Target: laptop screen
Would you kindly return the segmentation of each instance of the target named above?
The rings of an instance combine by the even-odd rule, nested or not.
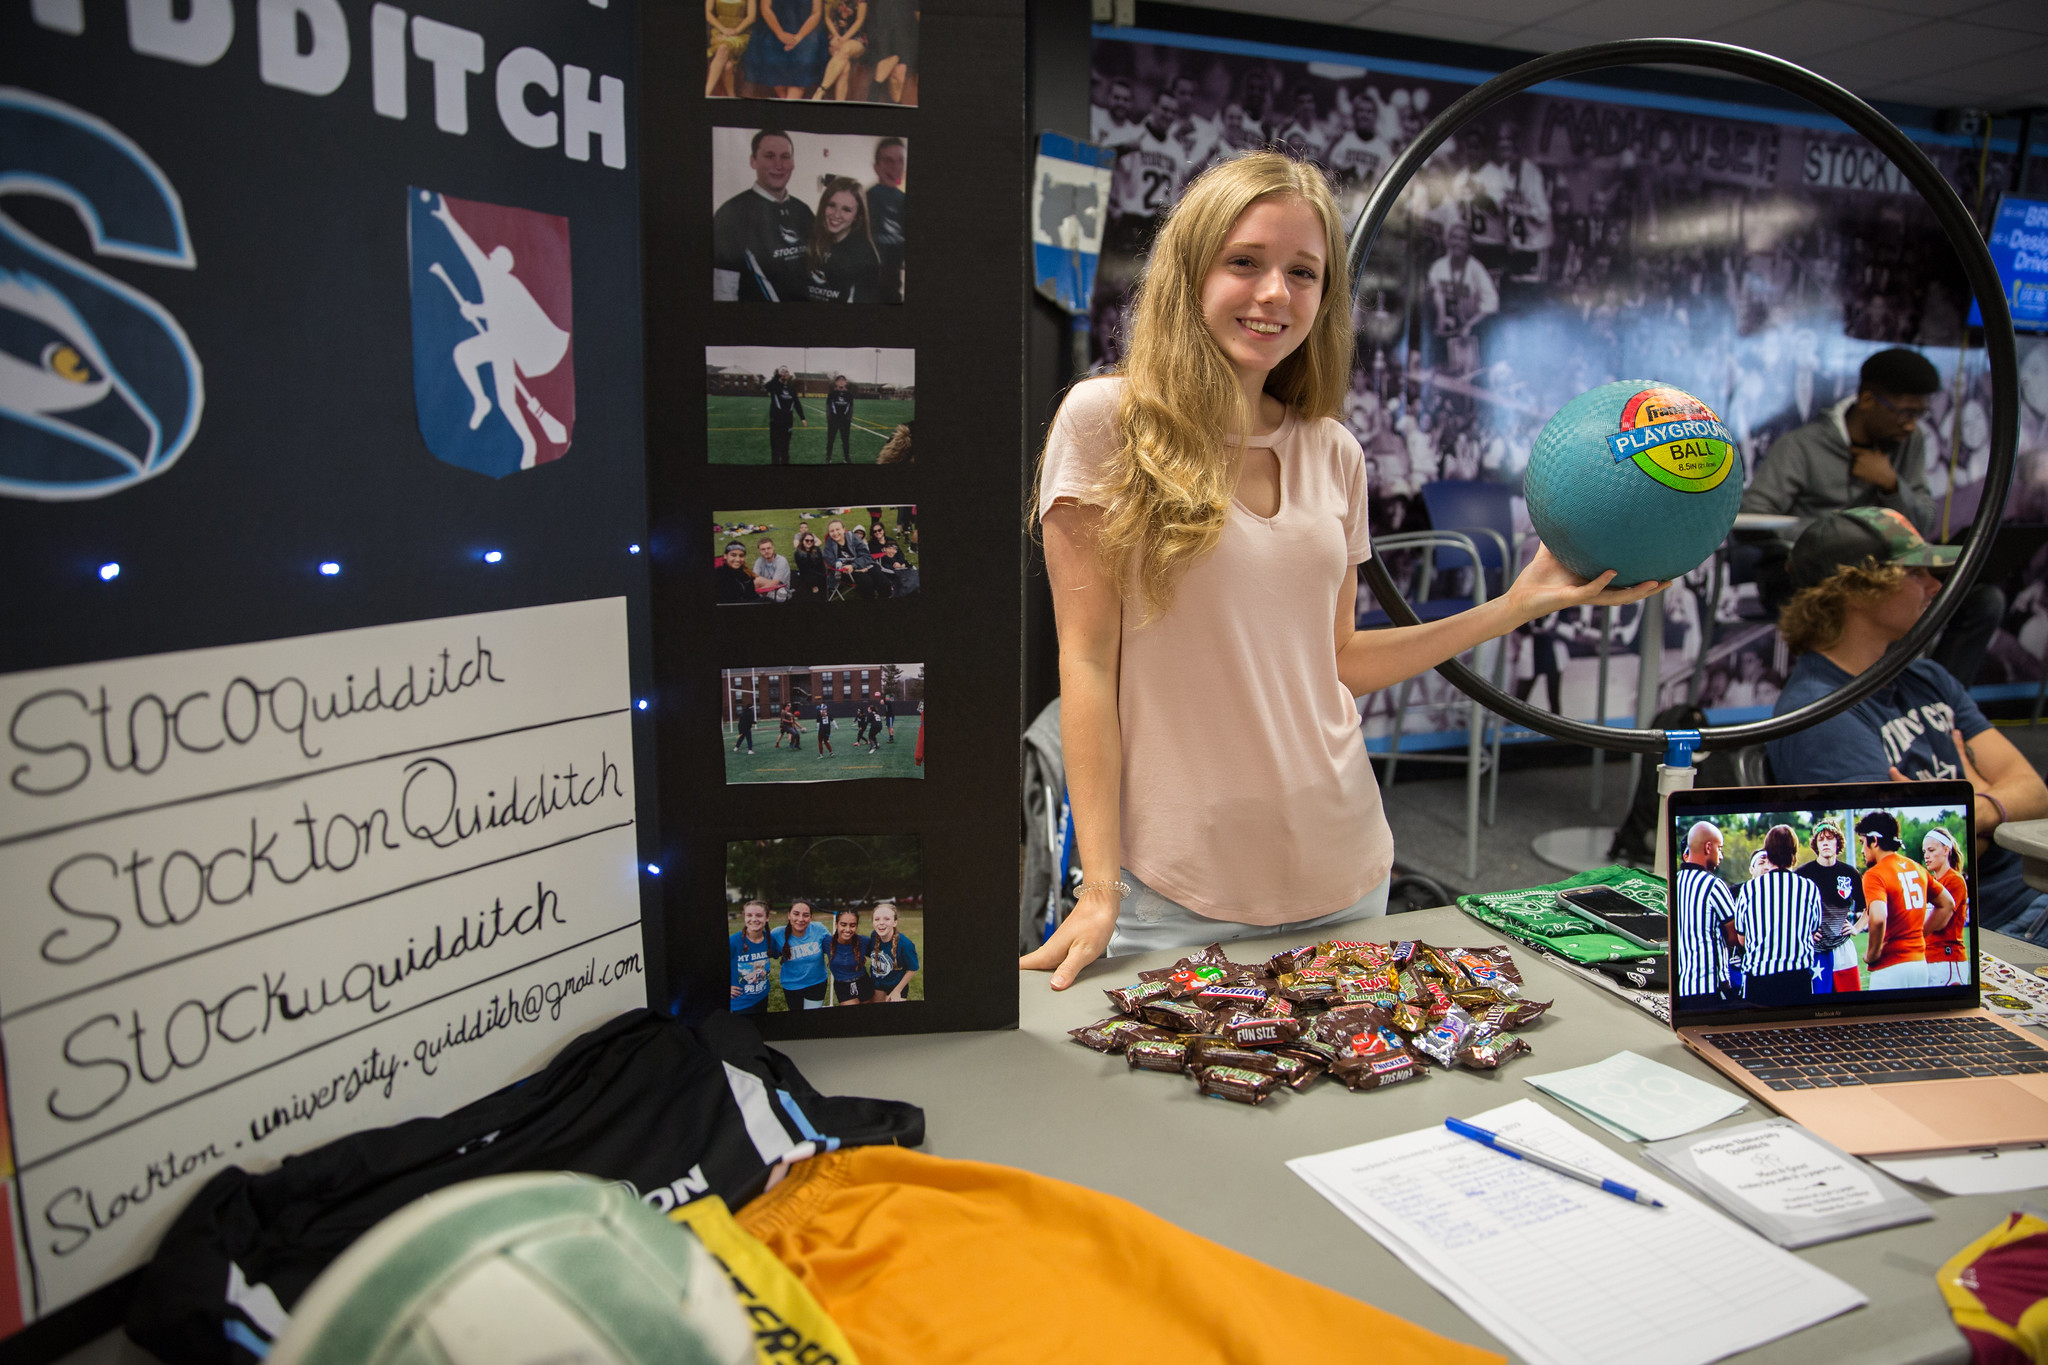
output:
[[[1671,795],[1670,966],[1674,1025],[1741,1016],[1814,1016],[1976,1005],[1976,889],[1971,790],[1967,781],[1696,790]]]

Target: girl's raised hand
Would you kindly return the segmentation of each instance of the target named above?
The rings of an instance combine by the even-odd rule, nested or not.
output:
[[[1671,580],[1650,581],[1623,588],[1610,588],[1616,571],[1608,570],[1592,580],[1583,579],[1555,558],[1547,546],[1539,544],[1536,556],[1508,588],[1508,599],[1524,622],[1564,609],[1585,606],[1617,606],[1639,601],[1670,586]]]

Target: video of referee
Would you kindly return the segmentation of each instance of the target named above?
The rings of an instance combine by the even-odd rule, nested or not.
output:
[[[1974,963],[1968,818],[1960,805],[1900,805],[1877,808],[1774,810],[1676,816],[1671,834],[1677,869],[1671,927],[1671,961],[1679,1012],[1796,1008],[1823,996],[1969,986]]]

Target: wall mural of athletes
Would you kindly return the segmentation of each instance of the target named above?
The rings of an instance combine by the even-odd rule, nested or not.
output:
[[[918,0],[705,0],[707,51],[706,98],[730,97],[908,105],[918,104]]]
[[[770,128],[712,128],[713,299],[764,302],[903,303],[908,146],[904,138],[863,134],[821,134]]]
[[[1862,360],[1893,344],[1921,349],[1945,377],[1925,419],[1927,487],[1937,511],[1931,539],[1973,521],[1989,456],[1989,386],[1980,349],[1957,361],[1969,295],[1958,264],[1922,200],[1866,142],[1822,117],[1608,90],[1591,99],[1527,93],[1459,131],[1406,189],[1369,264],[1358,316],[1358,362],[1344,419],[1366,451],[1377,533],[1428,526],[1422,490],[1439,479],[1501,485],[1519,529],[1528,528],[1518,489],[1531,444],[1549,415],[1578,393],[1617,378],[1657,378],[1702,396],[1738,436],[1747,482],[1777,438],[1854,396]],[[1458,83],[1441,67],[1211,40],[1149,33],[1145,42],[1100,35],[1092,48],[1092,137],[1120,150],[1094,304],[1091,347],[1098,370],[1116,365],[1128,297],[1159,219],[1202,168],[1250,147],[1278,146],[1325,167],[1352,222],[1382,171],[1438,111],[1488,73]],[[1723,582],[1715,600],[1710,562],[1667,593],[1660,707],[1695,698],[1718,723],[1767,716],[1790,665],[1753,582]],[[1598,614],[1573,611],[1516,634],[1506,670],[1513,691],[1575,717],[1597,714]],[[2048,547],[1999,571],[2013,606],[1976,680],[1982,696],[2033,694],[2048,644]],[[2048,339],[2023,337],[2023,440],[2007,520],[2048,521]],[[1461,742],[1471,704],[1433,673],[1413,684],[1401,730],[1406,748]],[[1637,606],[1614,613],[1606,715],[1623,723],[1635,708]],[[1925,148],[1969,203],[1976,196],[1979,149],[1931,141]],[[1367,740],[1382,749],[1393,727],[1393,694],[1365,700]],[[1416,555],[1393,554],[1389,565],[1412,599],[1424,588]],[[1985,183],[2007,184],[2010,158],[1993,149]],[[1439,596],[1471,591],[1452,574],[1428,586]]]
[[[749,510],[716,513],[713,525],[715,598],[720,605],[811,603],[898,598],[916,594],[921,588],[915,505]]]
[[[925,674],[923,663],[866,663],[817,665],[767,665],[724,670],[720,732],[727,784],[839,781],[889,777],[919,779],[925,776],[923,729]]]
[[[818,348],[751,346],[705,347],[708,462],[741,465],[833,464],[889,465],[914,463],[915,352],[906,348]]]
[[[808,836],[728,842],[725,875],[731,971],[730,1009],[735,1013],[756,1014],[868,1004],[920,1002],[925,998],[925,930],[921,842],[917,834]]]

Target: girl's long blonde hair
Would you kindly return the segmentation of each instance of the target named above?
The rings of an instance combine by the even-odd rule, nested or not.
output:
[[[1292,198],[1307,204],[1323,224],[1327,244],[1321,303],[1305,339],[1269,376],[1264,389],[1307,420],[1337,416],[1348,389],[1355,343],[1344,227],[1330,187],[1319,168],[1276,152],[1253,152],[1218,164],[1190,185],[1159,231],[1133,305],[1118,419],[1119,445],[1103,465],[1091,502],[1103,507],[1098,544],[1103,571],[1117,584],[1134,575],[1143,623],[1169,609],[1179,575],[1213,548],[1222,532],[1238,472],[1225,446],[1226,435],[1250,436],[1258,415],[1248,410],[1237,375],[1205,323],[1201,287],[1238,220],[1252,206],[1267,199]]]

